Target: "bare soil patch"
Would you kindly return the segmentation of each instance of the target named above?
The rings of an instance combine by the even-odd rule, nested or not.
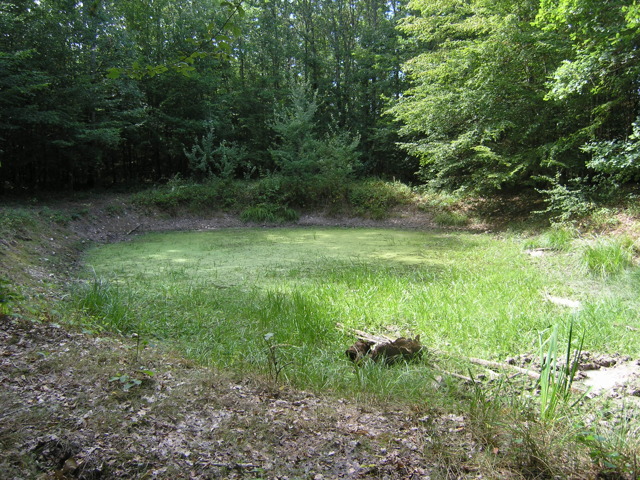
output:
[[[51,323],[33,323],[6,316],[0,320],[0,398],[2,406],[0,469],[4,478],[314,478],[427,478],[437,472],[447,471],[453,467],[426,455],[437,434],[440,448],[450,448],[468,459],[478,447],[465,429],[465,419],[454,415],[426,417],[423,411],[390,407],[386,409],[328,398],[253,380],[240,381],[192,364],[159,348],[146,347],[138,351],[134,340],[127,344],[125,340],[74,332]],[[455,466],[462,479],[472,468],[463,464]],[[141,382],[127,388],[127,379],[139,378]]]

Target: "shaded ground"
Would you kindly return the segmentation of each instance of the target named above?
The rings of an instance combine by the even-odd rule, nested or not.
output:
[[[0,430],[2,478],[314,478],[435,478],[455,471],[455,478],[476,476],[463,459],[472,457],[477,447],[466,430],[464,418],[455,415],[429,416],[416,410],[389,410],[332,399],[254,381],[238,381],[192,364],[159,348],[137,348],[134,339],[128,344],[114,338],[71,332],[53,323],[36,323],[5,317],[0,320],[0,400],[3,406]],[[455,465],[445,463],[457,451],[463,461]],[[441,459],[432,453],[434,448],[450,452]]]

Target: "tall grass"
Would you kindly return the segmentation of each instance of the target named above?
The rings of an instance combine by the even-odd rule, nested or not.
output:
[[[571,250],[578,236],[576,229],[566,225],[555,225],[538,236],[526,240],[524,244],[525,248],[544,248],[564,252]]]
[[[86,315],[88,320],[103,328],[123,334],[135,332],[139,327],[135,314],[135,307],[132,301],[132,291],[116,284],[111,284],[97,277],[92,280],[80,285],[80,289],[76,291],[78,308]]]
[[[364,372],[354,372],[343,352],[354,339],[335,329],[336,322],[355,328],[398,336],[420,334],[428,350],[448,352],[446,363],[453,356],[474,356],[502,360],[508,356],[535,351],[539,332],[551,325],[570,321],[570,313],[544,301],[544,292],[567,291],[566,275],[554,275],[532,263],[516,241],[460,233],[446,234],[366,229],[289,229],[267,230],[245,229],[220,232],[149,235],[131,243],[105,246],[93,252],[87,261],[94,266],[99,277],[80,293],[80,306],[109,328],[124,332],[134,330],[173,342],[198,361],[223,367],[264,371],[267,361],[263,335],[273,333],[275,343],[291,345],[282,351],[294,361],[282,376],[301,386],[346,391],[374,383],[360,381]],[[426,359],[418,371],[409,368],[401,374],[405,387],[389,387],[401,397],[432,388],[432,381],[422,373],[429,368]],[[616,329],[604,323],[592,336],[588,327],[584,345],[598,345]],[[398,372],[392,369],[373,370],[383,384],[397,385]],[[593,300],[580,313],[575,322],[589,326],[598,302]],[[626,352],[638,351],[629,338],[610,342],[611,348],[623,346]]]
[[[573,346],[574,334],[574,324],[571,322],[566,343],[564,362],[561,361],[562,350],[559,341],[559,330],[558,325],[553,325],[547,339],[540,338],[540,364],[542,365],[540,378],[538,383],[540,388],[540,417],[544,420],[548,421],[556,419],[562,408],[566,407],[572,396],[572,385],[579,367],[579,362],[584,340],[584,335],[580,338],[578,347]]]
[[[558,418],[583,418],[586,406],[564,407],[572,405],[571,389],[577,357],[582,348],[639,356],[640,350],[633,328],[640,328],[639,274],[634,270],[613,278],[589,275],[576,264],[574,254],[529,257],[517,239],[468,234],[367,229],[277,229],[243,229],[212,232],[150,234],[127,243],[104,246],[91,252],[85,261],[96,269],[82,289],[75,289],[76,303],[94,325],[124,333],[130,332],[168,342],[199,362],[301,387],[357,398],[410,402],[446,412],[465,412],[473,438],[489,452],[510,449],[531,476],[553,477],[563,470],[562,462],[552,459],[558,450],[566,451],[566,458],[583,458],[585,448],[609,459],[611,443],[604,444],[591,431],[577,447],[570,428],[554,421]],[[335,327],[337,321],[348,327],[395,337],[420,334],[427,352],[419,361],[388,366],[371,363],[356,365],[347,360],[345,350],[356,338]],[[466,361],[471,356],[503,361],[508,356],[532,353],[540,349],[543,367],[538,392],[522,380],[506,378],[470,387],[446,371],[478,379],[485,372]],[[544,300],[547,293],[581,299],[582,307],[574,312]],[[574,331],[585,332],[576,345]],[[619,448],[628,457],[629,447]],[[571,325],[565,334],[561,325]]]
[[[598,239],[585,245],[582,252],[582,259],[584,266],[589,272],[602,277],[619,274],[633,265],[633,258],[635,245],[632,239],[626,237],[614,238]]]

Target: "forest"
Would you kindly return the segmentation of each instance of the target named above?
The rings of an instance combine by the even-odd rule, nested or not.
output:
[[[0,0],[0,470],[8,478],[227,478],[640,479],[640,4],[627,0]]]
[[[215,177],[229,179],[300,178],[333,185],[351,178],[385,178],[454,191],[491,192],[538,188],[548,191],[608,192],[640,180],[639,68],[640,6],[629,0],[261,0],[233,3],[217,0],[18,0],[0,2],[0,192],[60,189],[72,190],[167,181],[175,177],[199,180]]]

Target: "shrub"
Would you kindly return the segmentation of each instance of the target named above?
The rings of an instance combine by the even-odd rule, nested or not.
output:
[[[216,177],[224,179],[229,179],[233,177],[240,166],[246,162],[248,155],[247,149],[234,142],[230,142],[223,140],[216,147],[214,144],[216,137],[212,127],[201,138],[196,138],[190,150],[184,149],[184,153],[188,160],[189,164],[189,170],[196,180],[204,180],[212,177]]]
[[[218,210],[231,208],[236,206],[238,199],[242,197],[238,182],[214,178],[202,183],[187,181],[177,176],[165,185],[141,192],[132,197],[133,203],[144,206],[158,208],[174,215],[179,207],[183,207],[195,212],[210,210]]]
[[[274,223],[293,222],[298,220],[298,215],[296,211],[288,207],[274,204],[262,204],[245,209],[241,214],[241,219],[246,222],[263,222]]]
[[[399,182],[387,182],[380,180],[368,180],[368,181],[352,184],[348,193],[348,198],[351,205],[357,214],[377,219],[386,218],[393,207],[409,203],[412,197],[411,190],[405,185]]]
[[[316,133],[317,127],[316,113],[319,107],[316,93],[311,91],[308,85],[292,83],[287,104],[275,112],[274,119],[271,125],[278,138],[270,153],[277,168],[277,173],[281,176],[288,203],[300,206],[314,206],[323,204],[331,196],[335,188],[348,182],[359,157],[358,146],[360,137],[344,131],[339,131],[334,127],[329,127],[328,133],[323,136]]]
[[[544,195],[547,206],[545,210],[533,212],[535,213],[549,216],[555,221],[563,223],[576,218],[582,218],[594,210],[594,204],[590,198],[590,193],[584,185],[581,185],[582,179],[578,178],[571,180],[571,185],[561,184],[558,177],[554,179],[548,178],[547,180],[551,182],[551,187],[545,190],[543,189],[537,191]]]
[[[627,140],[616,140],[593,142],[585,145],[582,150],[592,155],[591,160],[587,163],[587,167],[601,173],[610,176],[613,181],[623,183],[631,181],[638,181],[640,177],[640,117],[632,125],[633,131]]]

